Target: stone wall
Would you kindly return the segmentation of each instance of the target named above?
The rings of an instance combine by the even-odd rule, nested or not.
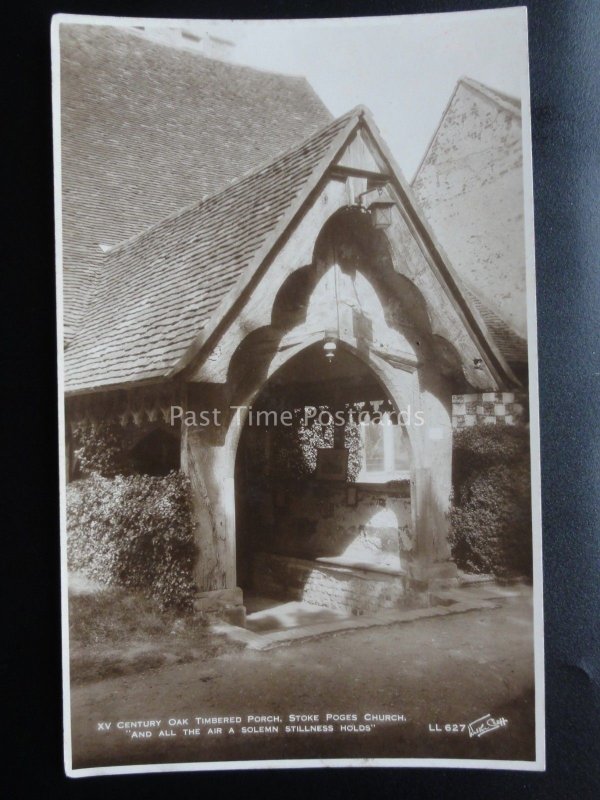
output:
[[[434,138],[413,182],[413,190],[436,236],[464,283],[520,337],[526,338],[525,269],[521,114],[517,104],[498,99],[484,87],[482,92],[472,81],[461,80],[443,117]]]
[[[452,422],[453,428],[461,428],[484,424],[514,424],[519,421],[524,421],[527,407],[527,397],[522,394],[511,392],[504,392],[500,393],[478,393],[458,395],[452,395]]]
[[[406,595],[405,577],[401,575],[340,566],[322,561],[317,562],[271,553],[255,553],[253,560],[253,578],[269,596],[290,600],[302,601],[334,610],[360,615],[376,612],[381,609],[398,607]]]
[[[374,569],[400,570],[414,547],[414,540],[411,516],[410,485],[408,481],[382,486],[359,485],[312,480],[294,482],[286,487],[266,486],[251,491],[252,517],[250,533],[252,551],[269,552],[311,560],[322,558],[336,559],[339,564],[364,566]]]

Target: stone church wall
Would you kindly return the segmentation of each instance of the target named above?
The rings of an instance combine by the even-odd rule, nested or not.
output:
[[[404,597],[407,566],[414,544],[409,481],[381,487],[312,481],[299,483],[287,490],[277,489],[254,495],[255,522],[252,539],[252,559],[251,582],[254,591],[291,600],[301,600],[333,609],[357,614],[368,613],[380,608],[393,607]]]
[[[434,232],[464,283],[520,336],[526,338],[525,269],[525,239],[523,227],[522,133],[520,112],[506,105],[502,106],[465,82],[460,82],[433,141],[413,183],[415,194]]]
[[[410,488],[408,481],[386,487],[320,482],[316,480],[296,483],[287,489],[265,490],[253,498],[253,510],[259,523],[254,528],[253,535],[254,549],[312,559],[324,557],[345,559],[349,563],[365,563],[375,567],[399,569],[403,553],[411,552],[414,544],[411,517]]]

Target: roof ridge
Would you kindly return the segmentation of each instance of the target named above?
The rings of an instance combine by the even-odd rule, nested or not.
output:
[[[461,76],[456,84],[461,83],[473,89],[494,102],[501,107],[514,113],[521,116],[521,103],[520,99],[509,94],[495,89],[467,76]]]
[[[205,42],[193,49],[167,46],[180,44],[180,31],[150,31],[145,39],[129,26],[137,21],[94,17],[60,14],[53,18],[54,33],[59,36],[61,84],[63,92],[61,150],[63,157],[62,206],[70,221],[63,232],[63,250],[65,338],[71,341],[84,316],[86,299],[96,280],[112,261],[97,244],[104,243],[115,249],[170,216],[227,186],[229,181],[261,162],[276,158],[281,152],[334,118],[305,77],[254,69],[234,52],[230,56],[213,47],[205,34],[214,30],[201,22],[198,30]],[[146,241],[153,242],[160,233],[154,234]],[[172,225],[185,224],[186,217]]]
[[[329,129],[341,123],[347,119],[348,121],[354,116],[363,116],[366,110],[364,106],[358,105],[341,116],[334,119],[298,143],[292,146],[274,158],[267,160],[245,172],[214,193],[205,196],[163,218],[157,222],[128,238],[116,244],[105,251],[104,256],[110,256],[150,234],[164,224],[173,221],[215,199],[272,166],[306,147],[312,140],[320,137]]]
[[[364,112],[364,107],[360,105],[348,111],[336,118],[334,118],[328,123],[296,144],[291,146],[272,159],[263,161],[257,166],[251,168],[233,180],[223,189],[213,195],[205,196],[204,200],[210,199],[217,194],[230,188],[248,177],[255,175],[279,161],[284,159],[290,155],[297,152],[307,145],[311,140],[319,137],[330,128],[340,123],[347,118],[349,119],[354,115],[358,115]]]
[[[208,61],[215,61],[239,70],[246,70],[263,75],[268,75],[293,81],[306,80],[305,75],[280,72],[251,65],[247,65],[226,59],[208,55],[200,51],[193,46],[184,44],[179,45],[153,38],[147,35],[148,29],[142,31],[131,25],[101,24],[96,27],[104,27],[125,32],[127,34],[142,40],[150,45],[154,45],[174,51],[182,51]],[[208,38],[228,41],[207,32]]]

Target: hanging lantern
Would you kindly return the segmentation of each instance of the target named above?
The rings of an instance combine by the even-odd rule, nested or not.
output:
[[[384,229],[390,227],[392,220],[392,213],[393,203],[377,203],[370,206],[372,224],[375,229]]]
[[[384,229],[390,226],[392,222],[392,210],[395,203],[386,185],[382,185],[362,194],[360,197],[361,206],[365,207],[371,215],[371,222],[374,228],[379,229]]]
[[[323,345],[325,356],[329,363],[332,362],[336,352],[337,347],[336,342],[332,339],[326,339]]]

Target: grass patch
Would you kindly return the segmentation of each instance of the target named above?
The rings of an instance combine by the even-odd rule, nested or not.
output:
[[[201,624],[197,619],[182,617],[167,611],[162,612],[156,602],[139,594],[130,593],[118,588],[103,588],[96,592],[78,594],[71,592],[69,602],[71,641],[86,646],[102,643],[115,645],[122,643],[130,643],[134,640],[145,641],[170,634],[174,627],[185,631],[189,634],[196,631]]]
[[[69,596],[70,662],[72,683],[77,684],[91,682],[121,675],[138,673],[168,665],[198,660],[203,661],[241,647],[210,631],[206,621],[197,615],[161,611],[157,601],[117,588],[103,588],[82,593],[71,591]]]

